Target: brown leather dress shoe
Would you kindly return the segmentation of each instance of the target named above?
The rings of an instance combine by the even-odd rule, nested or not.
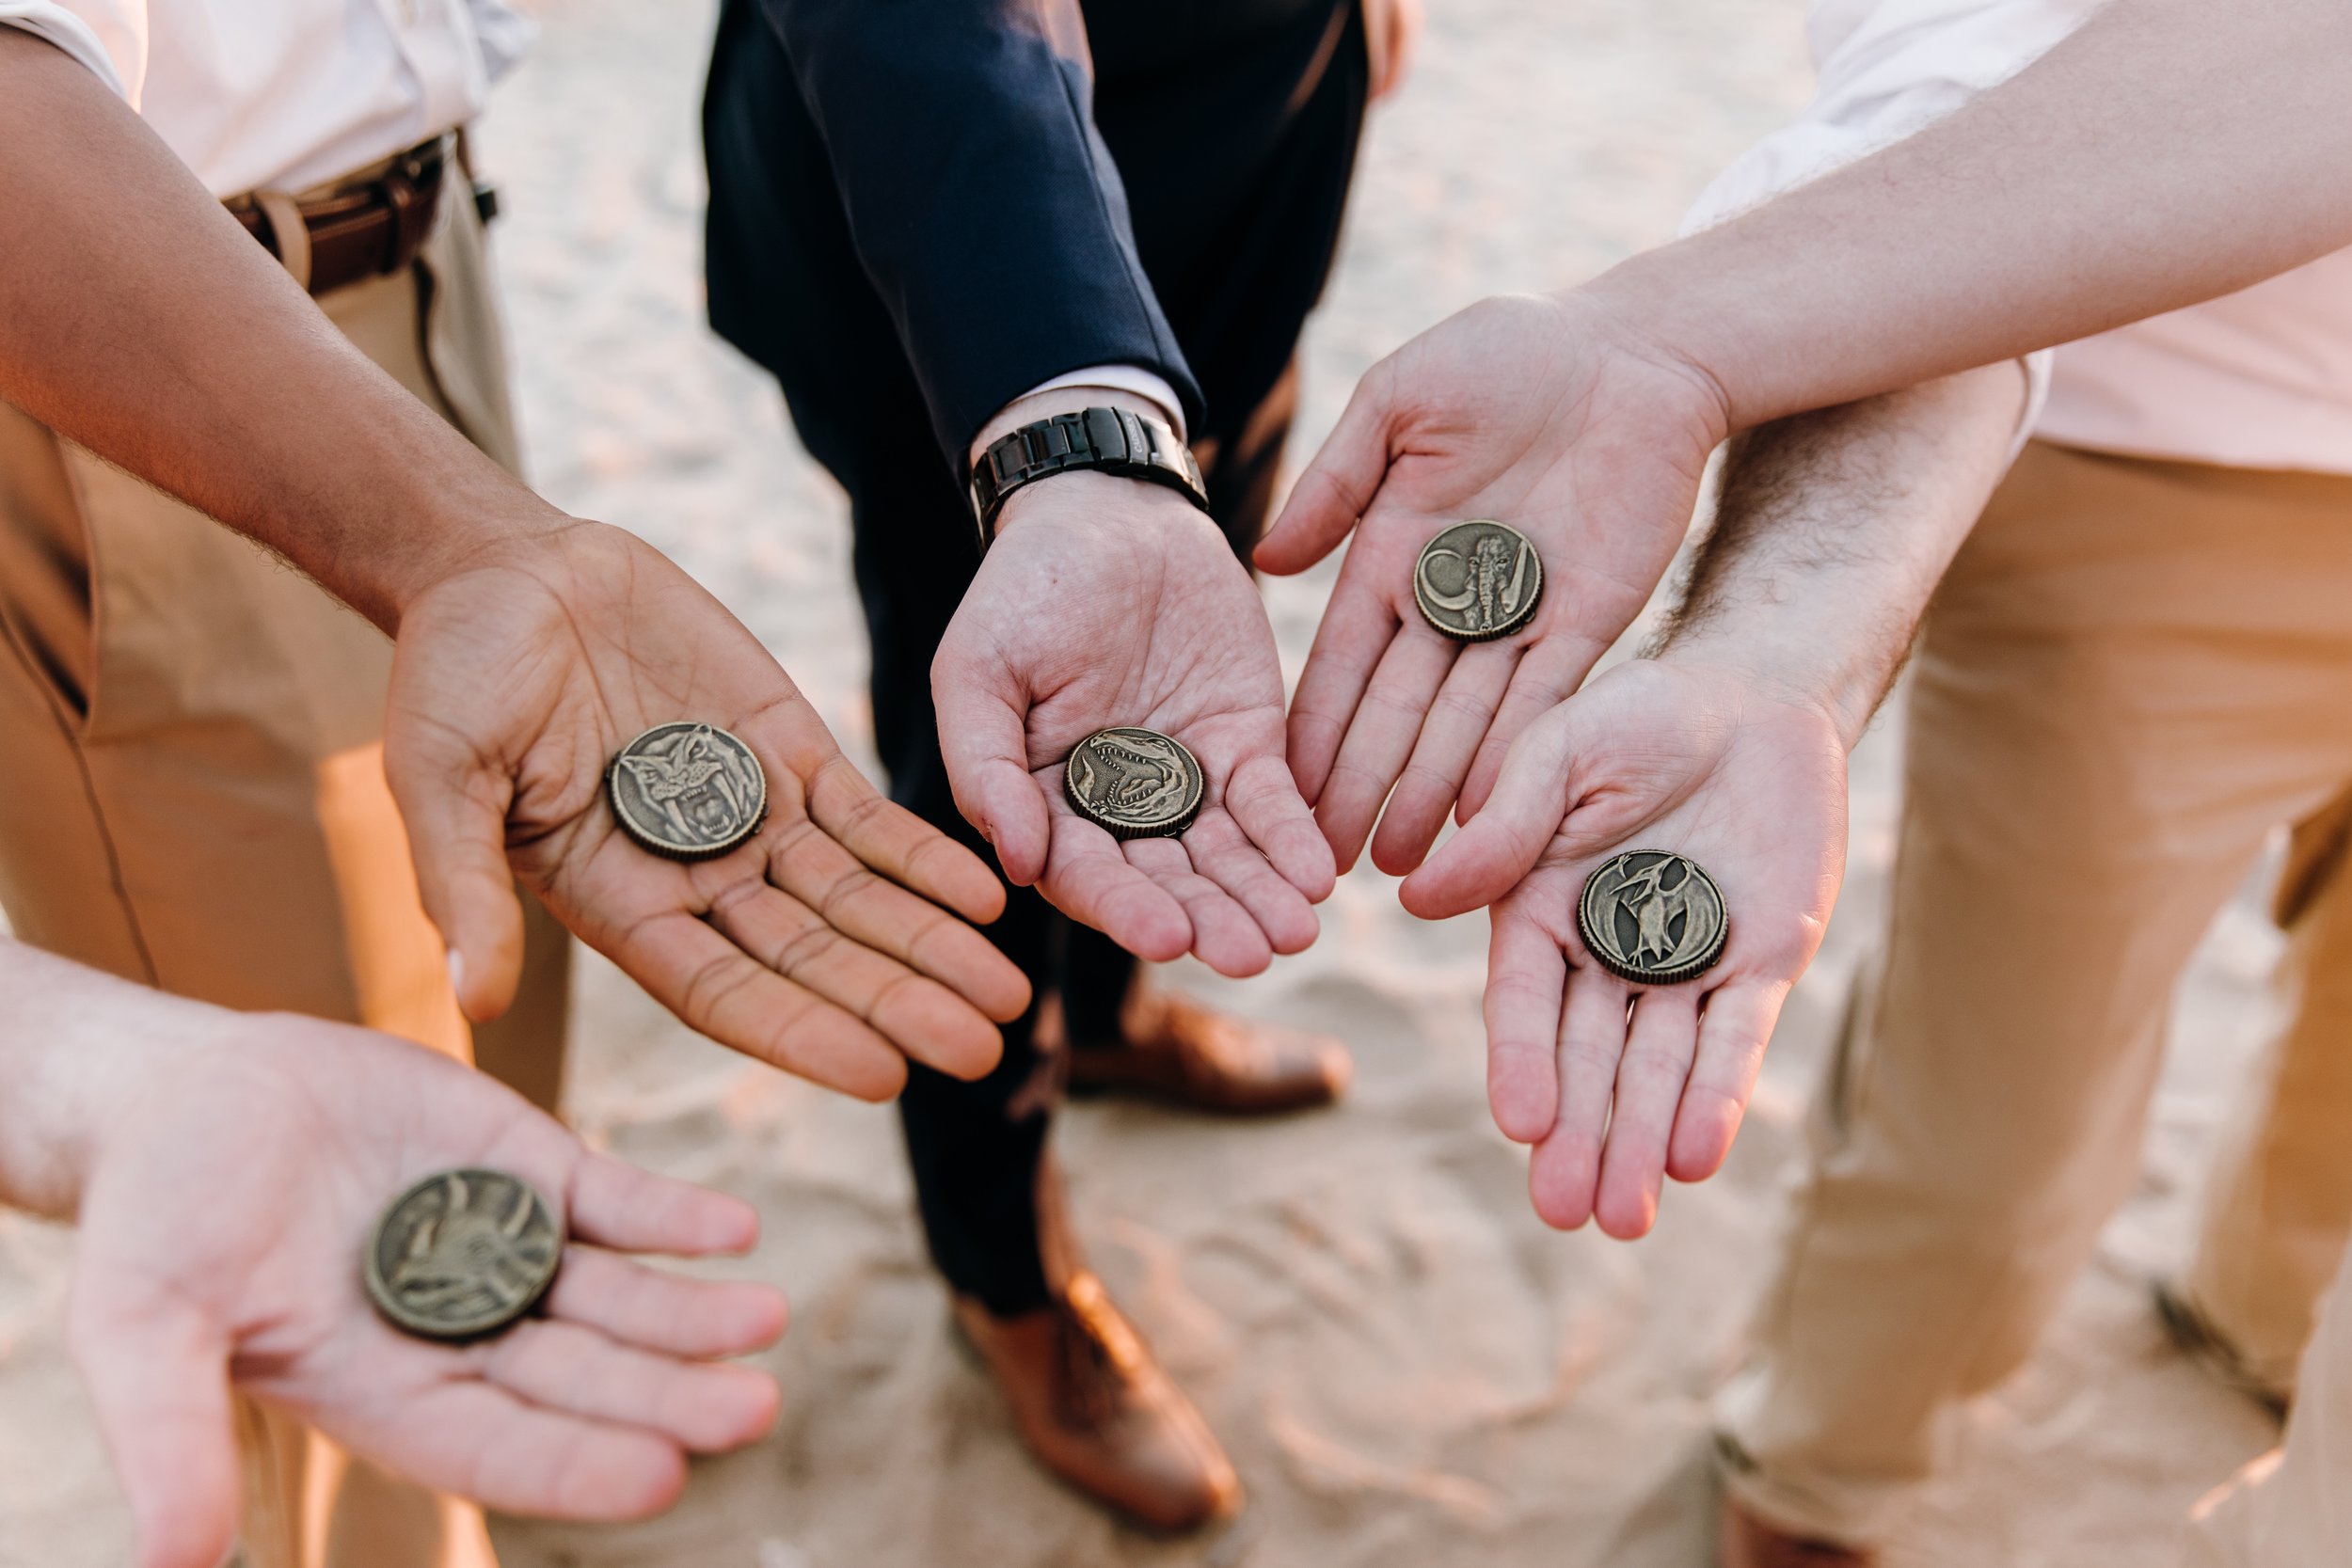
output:
[[[1164,990],[1138,985],[1122,1011],[1120,1041],[1108,1044],[1074,1043],[1068,1056],[1068,1089],[1073,1095],[1127,1094],[1229,1115],[1272,1114],[1327,1104],[1339,1098],[1352,1078],[1352,1061],[1344,1044],[1337,1038],[1235,1018]]]
[[[1872,1568],[1879,1560],[1876,1553],[1816,1539],[1807,1539],[1783,1532],[1726,1497],[1720,1515],[1719,1568]]]
[[[1152,1529],[1186,1530],[1234,1513],[1243,1495],[1233,1468],[1195,1408],[1157,1367],[1139,1336],[1111,1303],[1096,1276],[1080,1271],[1050,1307],[1011,1318],[994,1318],[972,1297],[956,1297],[956,1319],[1009,1401],[1018,1430],[1040,1461],[1070,1483]]]

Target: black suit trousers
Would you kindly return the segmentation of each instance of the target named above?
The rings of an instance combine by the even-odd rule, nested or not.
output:
[[[954,805],[940,753],[928,678],[932,656],[978,564],[973,521],[959,479],[932,441],[921,391],[891,318],[860,266],[822,139],[800,102],[787,60],[748,0],[731,0],[723,17],[704,118],[713,189],[708,257],[715,321],[779,378],[801,438],[849,492],[856,578],[872,641],[871,698],[878,747],[894,799],[988,856]],[[1096,29],[1095,121],[1125,184],[1137,251],[1207,404],[1193,433],[1219,525],[1243,551],[1264,527],[1295,400],[1295,341],[1332,262],[1365,108],[1368,74],[1361,22],[1353,0],[1292,0],[1195,57],[1166,58],[1120,46],[1123,23],[1106,17]],[[948,1283],[1003,1315],[1041,1307],[1050,1293],[1043,1152],[1060,1067],[1034,1040],[1034,1014],[1008,1028],[1005,1061],[983,1081],[966,1085],[916,1066],[900,1107],[928,1243]],[[1031,890],[1010,889],[1007,913],[989,933],[1045,995],[1058,995],[1073,1041],[1110,1041],[1136,962],[1103,936],[1062,918]]]

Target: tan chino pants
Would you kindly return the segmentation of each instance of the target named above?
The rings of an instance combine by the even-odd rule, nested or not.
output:
[[[532,900],[524,991],[505,1019],[470,1036],[449,984],[443,947],[421,908],[405,835],[383,776],[380,736],[391,647],[374,628],[262,549],[0,404],[0,717],[11,765],[0,800],[0,899],[18,936],[62,955],[178,993],[240,1008],[291,1010],[373,1026],[480,1063],[551,1109],[560,1085],[569,958],[565,937]],[[251,1568],[470,1568],[492,1560],[479,1513],[348,1458],[297,1423],[248,1402],[239,1410],[248,1484],[244,1550]],[[516,459],[497,319],[479,221],[453,167],[437,232],[411,272],[350,286],[318,301],[332,320],[380,366],[509,467]]]
[[[1941,1457],[1961,1405],[2019,1367],[2137,1172],[2172,987],[2194,945],[2278,824],[2304,822],[2283,983],[2300,1006],[2232,1142],[2191,1285],[2223,1326],[2289,1358],[2320,1282],[2333,1275],[2352,1198],[2352,928],[2344,918],[2340,855],[2314,848],[2352,779],[2352,479],[2131,460],[2034,444],[1995,496],[1938,594],[1922,634],[1910,705],[1905,796],[1889,932],[1879,973],[1858,991],[1812,1124],[1812,1155],[1779,1277],[1758,1316],[1754,1360],[1721,1403],[1728,1483],[1744,1503],[1784,1528],[1859,1544],[1876,1540]],[[2289,1445],[2294,1469],[2352,1488],[2352,1300],[2320,1327]],[[2352,1560],[2325,1517],[2295,1503],[2273,1481],[2210,1513],[2209,1530],[2263,1515],[2270,1544],[2220,1560],[2286,1564]]]

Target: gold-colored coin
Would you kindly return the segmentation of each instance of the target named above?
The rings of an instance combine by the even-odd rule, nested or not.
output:
[[[1711,878],[1689,858],[1661,849],[1623,851],[1598,867],[1586,879],[1578,906],[1579,933],[1596,960],[1618,977],[1643,985],[1670,985],[1695,977],[1718,961],[1727,939],[1728,917],[1722,893]]]
[[[365,1287],[377,1308],[392,1324],[412,1335],[434,1339],[469,1339],[498,1332],[532,1309],[553,1283],[563,1254],[563,1225],[553,1208],[532,1186],[510,1174],[485,1168],[461,1168],[437,1173],[416,1183],[388,1208],[369,1240],[364,1264]]]
[[[769,800],[762,765],[747,745],[725,730],[706,722],[675,721],[654,726],[634,738],[612,758],[606,774],[607,795],[621,827],[639,847],[667,858],[691,862],[723,855],[748,840],[763,824]]]
[[[1413,583],[1415,601],[1425,620],[1438,632],[1460,641],[1483,641],[1505,637],[1523,627],[1534,615],[1544,587],[1543,562],[1532,542],[1510,526],[1489,519],[1475,519],[1450,526],[1426,544],[1416,563]]]
[[[1140,727],[1112,727],[1087,736],[1071,752],[1064,769],[1065,792],[1074,810],[1121,840],[1179,836],[1197,816],[1203,797],[1203,773],[1190,751],[1171,736]]]

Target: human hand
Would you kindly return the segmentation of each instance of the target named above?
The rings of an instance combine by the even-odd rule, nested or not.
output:
[[[1364,7],[1367,44],[1370,58],[1369,97],[1372,102],[1383,101],[1401,89],[1408,74],[1425,22],[1424,0],[1367,0]]]
[[[1257,564],[1277,575],[1304,571],[1355,531],[1291,708],[1291,765],[1343,866],[1353,863],[1379,819],[1372,859],[1392,874],[1419,865],[1452,809],[1466,820],[1484,801],[1513,737],[1568,696],[1645,604],[1686,532],[1708,454],[1725,433],[1722,399],[1705,375],[1646,341],[1592,298],[1576,294],[1490,298],[1441,323],[1373,367],[1256,554]],[[1530,624],[1511,637],[1464,646],[1430,628],[1412,601],[1412,577],[1421,550],[1442,527],[1477,516],[1503,521],[1532,539],[1545,565],[1544,595]]]
[[[1311,909],[1334,885],[1333,860],[1283,762],[1282,680],[1272,633],[1254,584],[1214,523],[1181,497],[1153,483],[1075,471],[1016,491],[999,517],[997,535],[941,643],[931,672],[942,745],[959,807],[995,847],[1007,875],[1147,959],[1168,960],[1188,951],[1226,975],[1248,975],[1312,942],[1319,926]],[[1176,737],[1196,755],[1205,778],[1202,808],[1181,838],[1120,842],[1069,806],[1060,776],[1068,752],[1089,733],[1113,725],[1144,726]]]
[[[239,1015],[156,998],[185,1036],[145,1059],[95,1133],[82,1193],[68,1336],[136,1524],[138,1568],[215,1568],[235,1532],[240,1487],[230,1384],[418,1482],[513,1513],[596,1520],[639,1518],[668,1507],[685,1484],[685,1454],[737,1448],[769,1430],[780,1399],[773,1380],[752,1369],[712,1363],[772,1344],[786,1321],[782,1295],[763,1285],[696,1280],[649,1270],[622,1253],[736,1254],[752,1245],[758,1222],[746,1204],[588,1151],[563,1127],[483,1074],[387,1036],[290,1015]],[[526,1180],[553,1205],[572,1242],[543,1307],[494,1339],[451,1346],[405,1337],[380,1319],[362,1286],[362,1253],[377,1216],[407,1187],[437,1170],[486,1164]]]
[[[979,859],[882,797],[854,768],[781,667],[720,604],[660,553],[622,531],[582,522],[478,555],[414,598],[400,619],[385,741],[387,773],[411,835],[424,906],[450,946],[460,1002],[474,1020],[495,1017],[511,1000],[520,973],[522,927],[515,879],[694,1029],[736,1049],[862,1099],[887,1099],[903,1085],[908,1056],[967,1079],[990,1069],[1002,1047],[993,1021],[1018,1018],[1029,994],[1019,972],[962,920],[989,921],[1002,910],[1002,888]],[[767,822],[747,845],[707,863],[675,863],[636,846],[619,828],[603,795],[610,756],[650,725],[677,719],[704,720],[733,732],[757,753],[769,780]]]
[[[1656,658],[1613,667],[1524,730],[1481,813],[1402,886],[1405,906],[1429,919],[1493,904],[1486,1006],[1490,1107],[1506,1136],[1532,1145],[1531,1199],[1547,1224],[1573,1229],[1594,1216],[1611,1236],[1639,1238],[1654,1224],[1664,1175],[1692,1182],[1714,1174],[1729,1152],[1784,999],[1819,947],[1843,872],[1847,747],[1833,718],[1732,666]],[[1578,933],[1576,908],[1586,877],[1612,854],[1654,847],[1687,855],[1712,876],[1725,899],[1730,929],[1720,960],[1696,979],[1661,988],[1629,984],[1597,964]]]

